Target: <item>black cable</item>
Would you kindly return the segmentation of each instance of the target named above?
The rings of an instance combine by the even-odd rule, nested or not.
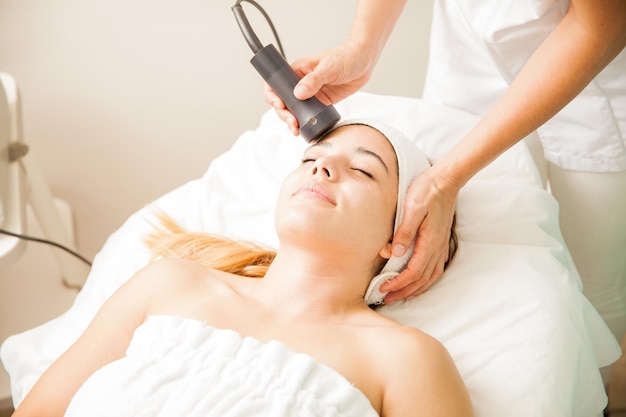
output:
[[[264,17],[269,25],[277,44],[279,50],[281,54],[286,60],[286,57],[278,34],[269,16],[259,4],[253,0],[237,0],[235,5],[231,8],[234,13],[243,35],[253,52],[257,53],[263,46],[252,29],[243,11],[241,4],[243,2],[247,2],[253,5]]]
[[[92,263],[90,261],[71,249],[68,248],[56,242],[45,239],[24,235],[8,231],[4,229],[0,229],[0,234],[4,234],[24,240],[47,244],[56,247],[65,251],[76,257],[91,267]]]

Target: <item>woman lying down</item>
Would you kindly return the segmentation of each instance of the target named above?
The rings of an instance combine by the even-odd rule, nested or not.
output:
[[[17,409],[14,416],[272,416],[472,416],[472,408],[466,389],[448,352],[439,342],[415,328],[405,327],[378,314],[368,303],[381,301],[377,287],[406,261],[391,257],[390,238],[401,219],[404,194],[412,178],[429,166],[426,158],[412,143],[390,128],[374,121],[348,121],[306,150],[301,165],[288,175],[281,187],[276,210],[276,229],[280,244],[276,254],[250,245],[204,235],[185,233],[164,217],[162,230],[148,239],[159,258],[137,273],[109,298],[79,339],[49,367]]]

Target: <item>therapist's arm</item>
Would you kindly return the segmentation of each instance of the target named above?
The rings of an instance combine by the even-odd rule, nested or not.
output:
[[[432,167],[414,181],[407,197],[405,220],[394,237],[395,254],[407,247],[418,231],[418,236],[415,251],[406,270],[395,279],[381,288],[385,291],[399,290],[387,296],[385,303],[419,294],[429,288],[441,274],[447,254],[447,245],[454,206],[459,190],[478,172],[502,153],[547,121],[572,100],[626,45],[626,0],[572,0],[566,15],[530,58],[503,96],[472,130],[448,153]]]
[[[546,122],[580,93],[583,89],[626,45],[626,0],[572,0],[567,14],[532,56],[512,83],[506,93],[474,129],[441,161],[436,171],[452,183],[461,187],[475,174],[504,151]]]
[[[406,0],[359,0],[355,15],[348,38],[345,42],[334,48],[319,54],[301,58],[291,65],[301,78],[294,90],[294,95],[302,100],[315,96],[326,104],[334,104],[354,93],[367,83],[390,35],[406,3]],[[264,96],[267,103],[274,107],[279,117],[286,122],[292,132],[298,135],[298,126],[295,117],[285,108],[284,104],[268,85],[264,83]]]

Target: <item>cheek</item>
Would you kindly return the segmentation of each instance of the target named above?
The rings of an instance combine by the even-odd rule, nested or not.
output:
[[[396,206],[396,199],[380,202],[385,204],[380,204],[381,218],[381,227],[384,231],[385,236],[389,237],[393,235],[394,222],[395,218]]]
[[[395,218],[397,199],[397,195],[394,191],[394,193],[385,193],[379,203],[379,207],[381,223],[381,226],[387,239],[393,235],[393,231]]]
[[[362,226],[361,234],[368,234],[370,238],[378,243],[381,241],[387,242],[393,233],[394,220],[395,216],[396,204],[395,195],[390,199],[388,195],[384,194],[372,194],[380,197],[377,199],[370,199],[360,202],[362,208],[358,211],[359,215],[358,223]]]

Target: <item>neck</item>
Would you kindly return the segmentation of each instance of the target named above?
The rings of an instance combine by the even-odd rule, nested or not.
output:
[[[324,318],[335,317],[348,314],[367,307],[363,300],[363,296],[371,277],[368,269],[359,265],[363,262],[358,262],[349,257],[328,253],[322,255],[318,252],[315,256],[311,256],[311,251],[294,248],[281,248],[262,281],[259,295],[265,303],[283,311],[283,313],[296,316],[300,315],[312,318],[317,317]]]

